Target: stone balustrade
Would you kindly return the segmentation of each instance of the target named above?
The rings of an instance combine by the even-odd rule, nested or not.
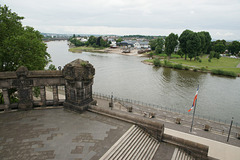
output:
[[[64,104],[64,107],[71,109],[83,110],[83,105],[85,109],[88,104],[93,101],[92,96],[92,90],[93,78],[95,73],[95,69],[93,67],[89,62],[78,59],[66,65],[63,70],[55,71],[42,70],[40,71],[30,71],[25,67],[21,66],[14,72],[0,72],[0,87],[3,96],[4,104],[0,104],[0,110],[8,111],[14,108],[22,110],[31,109],[36,106],[42,106],[42,107],[50,105],[56,106]],[[18,103],[10,103],[9,89],[15,89],[18,96]],[[58,87],[63,85],[65,89],[65,100],[59,100]],[[40,100],[34,100],[33,95],[33,88],[37,86],[40,90]],[[47,87],[52,89],[52,100],[47,100],[46,91]]]

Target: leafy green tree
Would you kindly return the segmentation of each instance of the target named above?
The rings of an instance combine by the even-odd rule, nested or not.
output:
[[[122,42],[124,40],[121,38],[119,38],[115,41],[118,43]]]
[[[222,54],[226,49],[225,45],[223,43],[219,42],[215,44],[213,48],[214,51],[220,54]]]
[[[197,56],[202,56],[204,54],[206,47],[206,43],[205,36],[204,32],[199,32],[197,33],[200,39],[200,47],[199,52]]]
[[[163,38],[159,37],[158,38],[150,41],[149,44],[151,48],[151,50],[153,50],[154,52],[154,49],[156,54],[158,54],[162,53],[164,42]]]
[[[96,43],[97,46],[101,46],[101,42],[100,44],[102,37],[101,36],[97,38]]]
[[[19,17],[16,13],[11,11],[7,6],[0,6],[0,44],[0,71],[14,71],[22,65],[26,67],[30,70],[42,70],[50,61],[50,55],[46,51],[47,48],[45,43],[42,40],[43,36],[39,33],[41,32],[35,30],[31,27],[22,27],[21,21],[24,17]]]
[[[193,57],[197,58],[196,57],[199,51],[200,47],[200,43],[201,39],[199,37],[197,33],[193,32],[191,33],[187,36],[187,38],[186,49],[188,56],[190,59],[190,61]]]
[[[203,31],[199,33],[203,33],[205,35],[204,39],[205,37],[205,45],[204,49],[202,49],[203,54],[209,54],[210,52],[211,45],[211,41],[212,39],[210,34],[208,33],[210,32]]]
[[[178,43],[178,35],[173,33],[170,33],[172,34],[168,34],[170,35],[166,37],[165,42],[165,52],[170,58],[171,56],[171,55],[174,51],[174,50]]]
[[[90,36],[88,40],[89,44],[89,45],[93,46],[95,44],[96,46],[97,38],[94,36]]]
[[[39,31],[34,30],[34,28],[30,27],[23,27],[21,21],[24,18],[19,16],[16,13],[11,11],[6,5],[2,6],[0,4],[0,63],[0,71],[13,71],[17,70],[20,66],[24,66],[31,70],[43,70],[46,65],[51,61],[50,56],[46,51],[47,48],[45,43],[42,40],[43,36],[41,35]],[[17,90],[13,88],[8,90],[9,92],[11,102],[15,101],[18,99],[12,94]],[[34,89],[34,93],[35,91],[38,89]]]
[[[234,41],[230,44],[229,44],[228,48],[229,52],[234,54],[237,55],[239,54],[240,50],[240,42],[236,41]]]
[[[56,65],[50,64],[48,68],[48,70],[57,70],[55,66]]]
[[[177,52],[177,54],[181,56],[182,59],[184,55],[184,54],[180,48]]]
[[[182,51],[185,55],[185,61],[186,59],[188,54],[187,49],[187,47],[188,35],[194,32],[190,30],[186,30],[184,31],[183,31],[179,38],[180,46],[180,47]]]

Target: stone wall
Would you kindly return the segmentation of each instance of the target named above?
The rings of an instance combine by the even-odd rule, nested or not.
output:
[[[0,88],[2,91],[4,102],[4,104],[0,104],[0,109],[5,111],[10,110],[13,108],[22,109],[30,109],[37,105],[38,106],[54,105],[56,106],[62,104],[58,96],[58,86],[65,86],[65,94],[66,100],[64,104],[65,108],[73,109],[76,107],[82,111],[83,106],[93,101],[92,96],[92,90],[93,78],[95,73],[95,69],[93,67],[89,62],[78,59],[64,66],[63,71],[49,71],[45,70],[39,71],[30,71],[25,67],[22,66],[18,68],[16,72],[0,72]],[[12,104],[10,103],[9,92],[10,89],[16,89],[19,101],[18,103]],[[33,101],[33,87],[40,87],[40,101]],[[47,101],[46,96],[46,87],[52,87],[53,99],[51,102]]]

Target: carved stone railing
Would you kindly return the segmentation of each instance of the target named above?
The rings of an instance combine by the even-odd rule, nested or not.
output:
[[[13,108],[27,110],[25,109],[30,109],[36,106],[40,106],[55,105],[53,106],[63,105],[63,101],[65,107],[71,109],[75,109],[82,110],[86,108],[87,104],[93,101],[92,96],[92,87],[95,70],[89,62],[78,59],[64,66],[63,71],[48,71],[44,70],[38,71],[29,71],[26,67],[22,67],[18,68],[16,72],[0,72],[0,88],[2,91],[3,98],[4,100],[4,104],[0,104],[0,110],[10,110]],[[9,90],[13,88],[17,90],[18,99],[19,99],[18,103],[11,104],[9,96]],[[58,86],[65,86],[65,100],[59,100],[58,91]],[[33,95],[33,87],[40,87],[40,100],[34,100]],[[46,93],[46,88],[51,86],[53,100],[47,100]]]

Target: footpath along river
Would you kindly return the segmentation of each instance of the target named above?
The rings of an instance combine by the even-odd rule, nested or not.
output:
[[[142,57],[114,54],[94,53],[85,52],[81,53],[72,53],[68,51],[69,47],[66,41],[53,41],[51,42],[47,42],[48,49],[47,50],[52,58],[53,63],[56,67],[64,65],[78,58],[88,61],[95,66],[96,72],[94,80],[93,91],[109,95],[113,92],[113,96],[140,101],[157,105],[179,111],[186,114],[189,108],[190,109],[195,95],[198,84],[199,84],[199,93],[198,97],[196,115],[204,116],[205,118],[219,121],[219,118],[223,122],[229,123],[234,116],[234,124],[240,125],[240,78],[231,78],[216,76],[214,76],[208,73],[204,73],[164,68],[155,68],[152,66],[144,64],[141,61],[147,58]]]

